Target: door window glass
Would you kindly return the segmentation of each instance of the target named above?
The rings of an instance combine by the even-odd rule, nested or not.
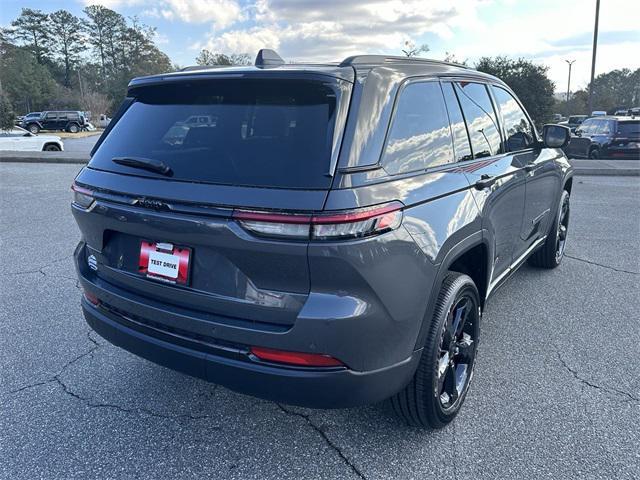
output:
[[[590,119],[584,121],[578,129],[581,134],[593,134],[596,126],[597,124],[596,120]]]
[[[501,139],[495,113],[488,93],[485,85],[471,82],[457,82],[455,85],[457,95],[464,114],[474,154],[474,158],[486,157],[500,153],[500,149]]]
[[[501,113],[503,122],[504,130],[506,132],[505,151],[512,152],[530,148],[534,143],[534,137],[533,128],[522,108],[513,96],[507,91],[499,87],[493,87],[496,102]]]
[[[473,157],[470,146],[467,130],[459,104],[455,94],[453,85],[447,82],[442,85],[446,104],[449,116],[454,143],[455,159],[459,161],[471,160]]]

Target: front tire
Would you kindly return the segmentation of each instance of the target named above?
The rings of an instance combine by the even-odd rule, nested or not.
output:
[[[570,195],[568,191],[563,190],[558,208],[558,212],[545,242],[529,259],[530,264],[537,267],[552,269],[558,267],[563,259],[568,232],[570,213]]]
[[[79,132],[79,128],[77,124],[72,124],[68,127],[68,131],[71,133],[75,133],[74,134]]]
[[[480,299],[478,291],[473,281],[469,276],[451,271],[445,279],[439,293],[433,317],[430,321],[430,326],[420,362],[413,378],[405,388],[391,398],[391,405],[396,414],[409,425],[430,428],[442,428],[454,419],[464,401],[473,375],[479,331],[480,311]]]
[[[61,151],[61,149],[58,145],[54,144],[48,144],[44,146],[43,151]]]
[[[600,157],[600,153],[598,148],[593,148],[589,153],[589,159],[599,159]]]

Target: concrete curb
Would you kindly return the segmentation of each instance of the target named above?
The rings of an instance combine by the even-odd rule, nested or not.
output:
[[[9,156],[2,155],[0,158],[0,163],[28,163],[61,164],[87,164],[89,159],[85,157],[77,157],[79,158],[71,157],[47,158],[22,157],[14,156],[9,155]]]
[[[618,168],[574,168],[575,175],[580,176],[640,176],[640,169]]]

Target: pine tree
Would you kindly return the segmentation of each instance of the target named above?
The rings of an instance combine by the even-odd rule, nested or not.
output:
[[[82,25],[79,18],[64,10],[58,10],[50,15],[51,25],[51,31],[56,40],[54,50],[64,66],[65,73],[64,80],[64,86],[70,87],[70,77],[73,66],[77,64],[79,60],[79,54],[83,50],[82,35]]]
[[[22,40],[34,55],[38,63],[43,64],[48,58],[48,54],[51,43],[51,36],[49,20],[49,16],[41,11],[28,8],[23,8],[20,16],[10,24],[14,27],[13,34],[17,39]]]

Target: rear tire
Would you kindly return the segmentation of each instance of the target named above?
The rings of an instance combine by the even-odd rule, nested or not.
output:
[[[589,153],[589,159],[599,159],[600,157],[600,153],[598,148],[593,148]]]
[[[568,232],[570,212],[570,196],[568,191],[563,190],[560,201],[556,217],[545,242],[529,259],[530,264],[537,267],[551,269],[559,266],[563,258]]]
[[[38,134],[40,130],[39,126],[36,124],[29,124],[27,128],[28,131],[33,134]]]
[[[433,317],[430,321],[429,330],[419,364],[413,378],[405,388],[391,398],[391,405],[397,416],[411,426],[431,428],[442,428],[454,419],[464,401],[472,378],[479,334],[480,308],[480,299],[478,291],[473,281],[469,276],[452,271],[445,279],[439,293]]]

